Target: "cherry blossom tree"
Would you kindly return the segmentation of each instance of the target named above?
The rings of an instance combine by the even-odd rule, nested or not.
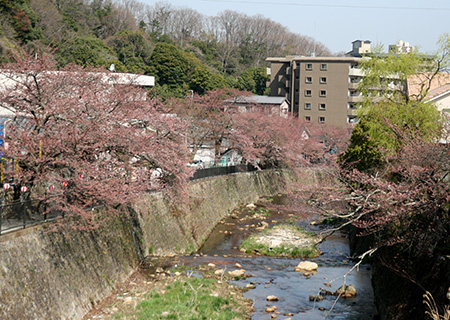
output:
[[[294,169],[298,167],[325,165],[334,166],[339,152],[345,148],[349,138],[349,131],[344,128],[309,123],[295,117],[285,117],[274,114],[266,106],[254,106],[252,111],[234,115],[234,130],[231,144],[246,160],[254,165],[267,164]]]
[[[189,122],[189,141],[194,153],[199,149],[203,147],[210,147],[214,150],[215,160],[217,163],[225,152],[226,153],[230,148],[230,139],[233,134],[233,114],[238,113],[239,109],[236,103],[239,97],[247,96],[250,94],[234,89],[219,89],[208,92],[204,95],[193,94],[192,96],[182,100],[174,100],[167,104],[172,106],[173,112],[181,116]]]
[[[120,84],[117,77],[102,70],[83,68],[73,65],[57,72],[55,62],[50,55],[43,55],[36,59],[32,54],[16,58],[17,62],[2,66],[3,87],[0,97],[0,105],[10,113],[6,131],[6,143],[2,150],[6,163],[13,163],[6,167],[5,178],[15,183],[16,187],[27,186],[31,197],[44,198],[44,190],[52,189],[52,202],[60,210],[81,217],[91,218],[88,208],[98,205],[115,206],[140,196],[150,190],[181,190],[189,175],[186,165],[189,154],[184,133],[187,125],[176,116],[167,113],[163,105],[147,98],[146,92],[134,84],[134,78],[128,78],[129,84]],[[155,177],[153,170],[158,170],[159,174]]]

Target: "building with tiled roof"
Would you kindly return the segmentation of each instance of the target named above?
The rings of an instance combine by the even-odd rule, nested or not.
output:
[[[425,95],[425,100],[434,102],[436,105],[438,110],[441,111],[450,112],[450,73],[441,73],[435,75],[431,73],[422,73],[409,78],[407,82],[407,92],[410,97],[417,99],[424,95]],[[426,88],[429,91],[425,92]]]

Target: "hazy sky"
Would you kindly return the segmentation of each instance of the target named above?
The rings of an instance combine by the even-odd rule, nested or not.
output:
[[[185,7],[193,9],[208,16],[214,16],[225,10],[232,10],[252,16],[260,14],[284,25],[292,32],[313,37],[324,44],[334,52],[351,51],[351,41],[359,39],[383,44],[386,49],[389,44],[396,43],[400,40],[406,41],[413,45],[419,46],[420,51],[430,53],[437,49],[436,43],[441,35],[445,33],[450,33],[450,0],[432,0],[426,1],[408,0],[295,0],[172,0],[167,2],[176,7]],[[150,5],[162,1],[148,0],[140,1]]]

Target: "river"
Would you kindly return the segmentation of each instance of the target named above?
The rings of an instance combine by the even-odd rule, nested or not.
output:
[[[285,212],[274,212],[269,216],[257,216],[249,218],[249,210],[242,210],[223,221],[218,225],[199,251],[194,255],[177,257],[173,264],[197,266],[212,263],[218,268],[222,268],[228,271],[237,269],[236,263],[253,277],[230,282],[237,286],[245,286],[252,283],[256,288],[247,291],[244,295],[253,301],[255,310],[251,318],[257,320],[270,319],[272,314],[265,311],[267,307],[276,306],[278,314],[274,313],[278,319],[306,319],[310,320],[321,319],[351,319],[366,320],[373,319],[376,311],[371,283],[371,270],[370,265],[361,265],[347,276],[347,272],[355,265],[351,260],[348,240],[344,234],[336,233],[320,244],[320,250],[324,253],[318,257],[308,260],[316,262],[319,266],[317,273],[306,277],[300,273],[293,270],[302,259],[286,258],[278,258],[256,255],[250,255],[239,251],[240,242],[253,232],[262,219],[272,226],[286,220],[314,232],[319,232],[321,227],[309,223],[318,216],[305,217]],[[340,298],[336,301],[337,296],[325,295],[322,301],[314,302],[309,299],[311,295],[317,295],[321,288],[330,291],[336,291],[343,283],[354,285],[357,291],[356,297],[349,299]],[[280,301],[269,302],[265,299],[270,295],[275,295]],[[330,287],[323,283],[330,283]]]

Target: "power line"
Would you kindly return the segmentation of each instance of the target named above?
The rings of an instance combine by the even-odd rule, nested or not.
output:
[[[415,10],[438,11],[450,11],[450,8],[426,7],[411,7],[389,6],[375,6],[350,5],[328,4],[321,4],[301,3],[283,2],[261,1],[256,1],[234,0],[201,0],[204,2],[219,2],[228,3],[249,4],[272,5],[292,6],[315,7],[341,8],[347,8],[370,9],[377,9],[400,10]]]

